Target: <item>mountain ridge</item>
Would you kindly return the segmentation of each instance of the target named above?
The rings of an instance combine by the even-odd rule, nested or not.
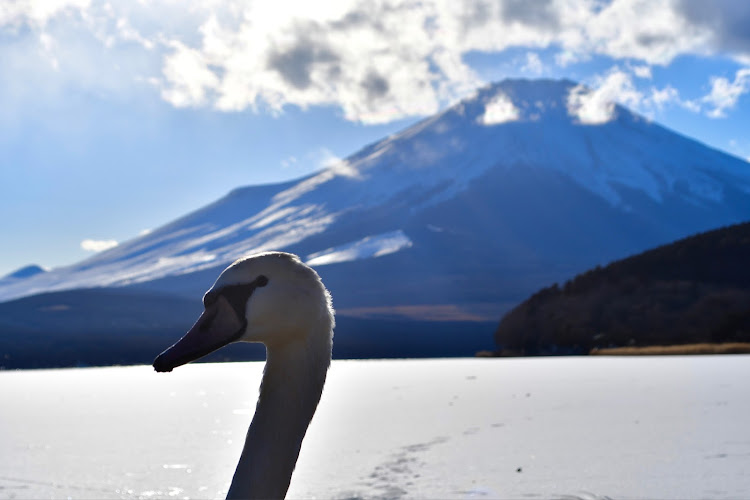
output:
[[[508,80],[479,89],[475,95],[394,135],[368,145],[334,166],[296,180],[234,189],[222,198],[149,233],[79,263],[19,281],[0,280],[0,301],[49,291],[97,287],[125,287],[192,297],[200,296],[226,264],[247,253],[271,249],[291,251],[312,262],[329,259],[317,268],[331,289],[339,311],[415,306],[458,307],[462,314],[492,316],[487,304],[500,303],[494,317],[541,285],[689,234],[740,221],[750,210],[750,172],[746,162],[675,133],[617,105],[611,122],[594,125],[580,123],[569,113],[569,95],[580,86],[569,80]]]

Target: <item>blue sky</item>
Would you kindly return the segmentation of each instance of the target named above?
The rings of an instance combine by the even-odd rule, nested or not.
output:
[[[617,101],[679,132],[747,160],[750,153],[750,1],[655,0],[421,1],[400,0],[360,2],[143,0],[128,2],[88,0],[12,0],[0,4],[0,205],[0,276],[29,263],[52,267],[69,264],[166,222],[219,198],[236,186],[289,180],[314,171],[459,100],[480,85],[510,77],[567,78],[588,84],[593,105]]]

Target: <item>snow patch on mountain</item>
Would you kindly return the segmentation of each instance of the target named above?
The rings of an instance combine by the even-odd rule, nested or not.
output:
[[[458,230],[481,246],[505,248],[507,240],[529,237],[508,233],[512,228],[533,228],[533,218],[550,210],[564,215],[578,192],[560,193],[555,202],[547,199],[522,211],[506,206],[503,213],[488,213],[487,199],[460,222],[438,205],[461,197],[470,198],[477,185],[490,177],[498,194],[514,178],[523,178],[521,198],[535,199],[534,192],[562,179],[595,195],[617,211],[663,227],[663,214],[683,213],[686,203],[706,212],[704,219],[727,225],[745,216],[743,192],[750,193],[750,168],[747,163],[674,133],[615,104],[611,121],[587,126],[569,115],[570,93],[579,88],[574,82],[546,80],[508,80],[478,90],[472,97],[401,132],[373,144],[315,174],[280,184],[239,188],[213,204],[74,265],[18,279],[0,279],[0,300],[64,289],[128,285],[218,268],[252,252],[286,249],[304,255],[313,266],[373,258],[420,245],[418,232],[393,231],[394,226],[408,229],[412,218],[435,208],[441,215],[424,221],[428,231],[457,252],[462,239],[446,238]],[[498,217],[498,232],[481,225],[481,220]],[[651,228],[674,237],[690,234]],[[694,231],[709,229],[708,223],[698,221]],[[602,212],[601,206],[592,204],[592,211]],[[507,199],[514,199],[515,193],[504,192]],[[582,234],[587,221],[581,220]]]
[[[351,242],[307,255],[306,264],[313,266],[318,266],[384,256],[411,247],[413,243],[402,230],[394,231],[366,237],[356,241]]]

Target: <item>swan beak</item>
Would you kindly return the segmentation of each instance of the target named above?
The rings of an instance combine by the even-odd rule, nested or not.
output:
[[[246,321],[241,321],[228,301],[220,295],[216,301],[207,307],[190,330],[178,341],[159,355],[152,365],[157,372],[168,372],[177,367],[200,358],[240,338],[244,332],[246,325]]]

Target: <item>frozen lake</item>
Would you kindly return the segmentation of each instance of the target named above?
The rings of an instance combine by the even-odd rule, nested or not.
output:
[[[584,498],[647,499],[750,499],[750,355],[724,356],[623,358],[591,357],[565,358],[334,361],[318,411],[309,429],[289,493],[289,498]],[[192,364],[161,375],[146,366],[80,369],[0,372],[0,498],[224,498],[254,409],[263,363]]]

